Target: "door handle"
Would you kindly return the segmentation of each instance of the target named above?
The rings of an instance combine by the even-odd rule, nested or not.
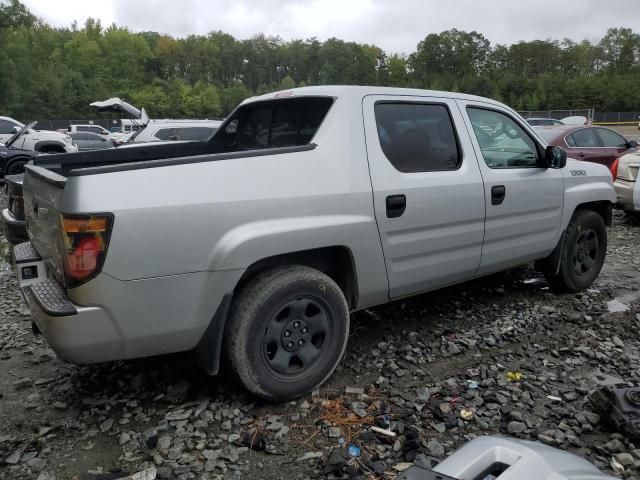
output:
[[[398,195],[392,195],[386,197],[386,213],[388,218],[396,218],[401,216],[404,212],[406,208],[406,197],[403,193]]]
[[[492,187],[491,192],[492,205],[500,205],[504,201],[506,194],[506,189],[504,185],[497,185]]]
[[[585,153],[581,152],[576,155],[581,158],[585,157],[586,155]]]

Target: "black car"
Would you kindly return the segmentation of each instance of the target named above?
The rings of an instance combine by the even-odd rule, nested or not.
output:
[[[6,240],[13,244],[24,242],[28,240],[26,228],[25,216],[22,192],[23,174],[13,175],[5,176],[5,190],[8,200],[7,208],[1,211],[1,215],[4,226],[4,232]]]
[[[0,176],[3,177],[6,175],[16,175],[24,172],[24,165],[39,154],[36,152],[12,147],[20,137],[34,127],[37,122],[33,122],[25,126],[17,132],[8,140],[6,144],[0,144]]]

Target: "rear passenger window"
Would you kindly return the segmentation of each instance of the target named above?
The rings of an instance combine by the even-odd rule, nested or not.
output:
[[[375,106],[375,116],[380,144],[384,153],[387,158],[397,170],[406,173],[437,171],[448,171],[458,169],[461,163],[461,154],[451,117],[446,106],[434,104],[379,102]]]
[[[320,125],[327,114],[333,102],[333,98],[327,97],[300,97],[265,101],[248,104],[239,108],[235,113],[214,135],[213,141],[222,143],[227,151],[248,150],[306,145],[311,142]]]

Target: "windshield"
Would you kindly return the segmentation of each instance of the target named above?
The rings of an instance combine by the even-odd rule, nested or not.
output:
[[[15,143],[23,134],[27,132],[35,126],[37,122],[34,121],[24,126],[17,132],[7,141],[6,146],[9,147]]]
[[[537,129],[536,132],[541,137],[549,144],[558,137],[558,132],[554,130],[551,130]]]

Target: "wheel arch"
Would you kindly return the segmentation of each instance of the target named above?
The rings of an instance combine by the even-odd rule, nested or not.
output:
[[[57,153],[65,153],[64,146],[60,142],[52,141],[43,141],[37,142],[34,146],[34,150],[38,152],[51,151]]]
[[[4,174],[6,175],[10,167],[17,162],[22,161],[26,163],[28,163],[31,159],[31,157],[19,155],[16,156],[8,159],[7,160],[4,166]]]
[[[358,283],[354,258],[350,249],[343,245],[330,246],[297,251],[268,257],[256,261],[247,268],[234,289],[234,293],[238,291],[249,281],[259,273],[270,268],[287,265],[303,265],[321,271],[333,279],[343,292],[350,308],[356,308],[358,301]]]

